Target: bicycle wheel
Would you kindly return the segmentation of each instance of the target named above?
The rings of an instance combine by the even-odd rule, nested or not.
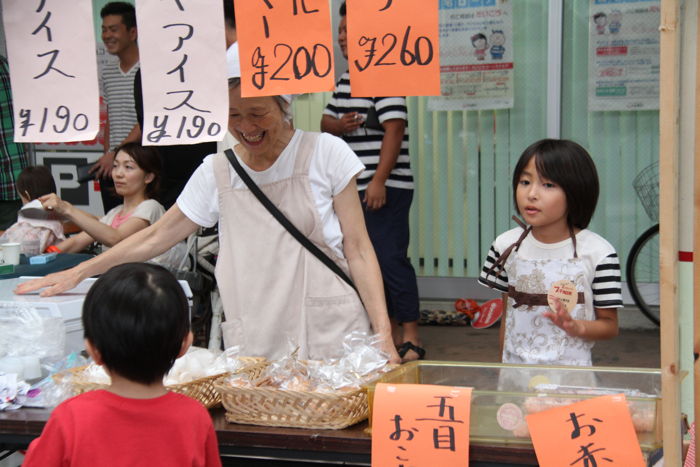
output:
[[[659,322],[659,227],[657,223],[645,231],[635,242],[630,251],[626,266],[627,284],[631,295],[635,303],[646,317],[658,326]]]

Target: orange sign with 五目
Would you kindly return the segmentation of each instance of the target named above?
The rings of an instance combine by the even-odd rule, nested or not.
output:
[[[416,384],[387,384],[379,383],[375,388],[372,419],[372,466],[379,467],[403,465],[417,467],[467,467],[469,463],[469,440],[471,388]]]

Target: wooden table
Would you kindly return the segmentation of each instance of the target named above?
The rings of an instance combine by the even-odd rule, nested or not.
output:
[[[219,408],[211,411],[215,429],[217,433],[221,455],[226,465],[234,465],[234,459],[266,458],[276,461],[289,461],[338,463],[342,462],[346,465],[370,465],[371,438],[365,431],[368,423],[364,422],[342,430],[316,430],[268,427],[233,424],[225,422],[223,409]],[[39,436],[51,410],[24,408],[16,411],[0,412],[0,450],[14,450],[26,448],[33,439]],[[472,444],[470,448],[471,465],[495,466],[500,465],[538,465],[532,447]]]

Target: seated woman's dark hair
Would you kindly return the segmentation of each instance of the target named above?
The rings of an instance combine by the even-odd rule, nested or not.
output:
[[[130,155],[141,169],[147,173],[153,174],[154,178],[146,187],[146,196],[150,199],[157,199],[160,191],[160,175],[162,168],[162,161],[158,150],[152,146],[144,146],[135,142],[130,142],[117,147],[114,152],[115,158],[119,151],[123,151]]]
[[[33,200],[43,196],[57,191],[56,185],[52,175],[48,167],[41,165],[29,166],[22,170],[17,179],[16,184],[17,190],[21,195],[29,200]]]
[[[180,285],[172,274],[160,266],[147,263],[127,263],[112,268],[100,277],[90,289],[84,302],[82,319],[85,337],[100,354],[105,366],[111,371],[131,381],[146,384],[151,384],[161,380],[171,368],[179,354],[184,340],[190,330],[189,309],[187,299]]]

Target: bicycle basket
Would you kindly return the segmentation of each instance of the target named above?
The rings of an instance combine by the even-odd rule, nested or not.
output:
[[[642,170],[635,178],[633,182],[633,186],[640,201],[651,220],[658,223],[659,197],[658,162],[654,162]]]

